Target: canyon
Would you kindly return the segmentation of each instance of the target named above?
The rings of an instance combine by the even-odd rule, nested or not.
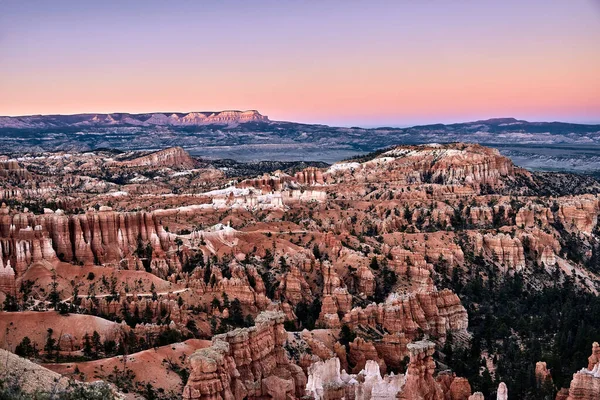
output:
[[[0,158],[0,302],[0,348],[38,363],[52,375],[87,384],[106,381],[117,395],[164,399],[397,399],[464,400],[521,398],[591,399],[600,397],[598,374],[600,350],[594,338],[598,333],[591,324],[600,287],[599,184],[592,180],[566,192],[561,180],[523,169],[496,150],[478,144],[454,143],[398,146],[322,167],[291,163],[283,169],[265,167],[235,176],[240,167],[196,158],[179,146],[159,150],[26,152]],[[153,125],[171,125],[268,123],[268,119],[254,112],[134,115],[120,114],[79,116],[52,122],[98,126],[139,121]],[[585,369],[576,371],[585,364],[591,343],[594,349]],[[32,117],[20,122],[35,124],[42,120]]]

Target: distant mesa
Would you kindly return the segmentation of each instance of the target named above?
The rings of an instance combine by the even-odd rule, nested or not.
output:
[[[118,125],[127,126],[191,126],[214,125],[235,125],[250,122],[269,122],[268,117],[261,114],[255,110],[240,111],[236,110],[224,110],[226,111],[181,113],[175,112],[164,112],[141,114],[120,113],[100,114],[49,115],[38,115],[11,117],[0,117],[0,128],[28,129],[61,127],[114,126]]]

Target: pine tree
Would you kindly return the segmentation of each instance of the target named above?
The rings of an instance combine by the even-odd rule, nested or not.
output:
[[[35,356],[36,350],[29,337],[25,336],[22,340],[20,344],[16,346],[15,350],[15,354],[16,354],[23,357],[28,357]]]
[[[155,301],[156,301],[158,297],[154,283],[152,283],[151,286],[150,291],[151,289],[152,300]]]
[[[56,272],[53,268],[52,273],[52,277],[51,290],[49,296],[49,300],[52,307],[56,310],[58,310],[58,305],[60,301],[60,295],[58,291],[58,285]]]
[[[3,310],[6,311],[11,312],[18,311],[18,307],[17,302],[15,297],[9,294],[7,294],[3,304]]]
[[[212,310],[219,309],[219,311],[221,307],[221,303],[218,298],[214,297],[211,303],[211,306]]]
[[[56,341],[53,337],[53,330],[49,327],[47,330],[47,336],[46,343],[44,347],[44,351],[46,352],[47,358],[51,358],[53,354],[56,349]]]
[[[98,357],[101,350],[102,349],[100,336],[97,331],[94,330],[92,335],[91,342],[94,352],[94,356]]]
[[[211,281],[210,280],[212,273],[212,267],[210,266],[210,262],[209,265],[206,266],[204,271],[204,275],[203,277],[205,284],[207,284]]]
[[[244,318],[242,310],[240,301],[236,298],[231,302],[231,305],[229,315],[229,320],[231,321],[232,325],[240,327],[244,325]]]
[[[83,338],[84,342],[83,347],[83,352],[86,357],[90,357],[90,359],[93,355],[93,350],[92,345],[89,334],[86,333]]]
[[[222,296],[223,302],[223,306],[224,308],[229,309],[231,304],[230,303],[227,293],[223,292]]]

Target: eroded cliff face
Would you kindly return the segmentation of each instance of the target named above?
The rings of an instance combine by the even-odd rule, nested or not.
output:
[[[286,333],[283,327],[284,314],[277,312],[264,312],[257,316],[255,327],[239,329],[213,337],[213,343],[211,347],[197,351],[189,359],[190,376],[183,393],[183,399],[259,399],[270,398],[274,399],[297,398],[302,397],[306,383],[306,376],[300,367],[290,362],[283,347],[286,340]]]
[[[513,238],[509,235],[502,233],[496,235],[488,233],[484,235],[476,234],[473,236],[475,251],[477,253],[485,253],[491,259],[498,263],[504,272],[510,269],[517,271],[522,271],[525,266],[525,257],[521,241],[517,238]]]
[[[11,159],[11,160],[4,161],[0,160],[0,178],[5,178],[14,179],[18,181],[23,181],[31,178],[31,175],[27,169],[22,167],[16,160]]]
[[[369,326],[375,328],[379,325],[391,333],[404,333],[407,337],[414,338],[419,331],[438,337],[444,337],[448,331],[456,331],[465,330],[469,324],[466,311],[460,302],[458,296],[449,290],[445,290],[401,295],[391,295],[385,303],[371,304],[364,308],[354,308],[344,316],[344,323],[354,328],[361,326]]]
[[[500,155],[497,150],[471,144],[459,144],[443,145],[429,144],[431,145],[404,146],[390,150],[365,163],[343,163],[335,164],[329,169],[326,177],[328,182],[339,182],[351,179],[370,182],[376,181],[382,174],[386,175],[385,180],[391,180],[405,184],[418,183],[434,183],[448,186],[455,185],[489,185],[494,186],[501,185],[503,178],[514,176],[517,170],[520,174],[528,175],[525,171],[516,168],[509,159]]]
[[[191,157],[182,147],[174,147],[159,151],[140,157],[131,160],[118,162],[117,164],[108,164],[113,167],[117,166],[126,168],[137,167],[151,167],[155,168],[160,167],[167,167],[175,169],[190,169],[197,166],[198,162]]]
[[[9,214],[7,208],[3,208],[0,218],[1,265],[13,268],[17,276],[22,275],[33,262],[44,260],[52,262],[58,259],[63,261],[84,264],[97,264],[119,266],[124,262],[131,261],[130,267],[135,268],[134,252],[139,248],[141,253],[152,256],[143,258],[147,259],[149,268],[159,268],[159,260],[165,261],[166,252],[171,245],[170,236],[162,227],[158,219],[152,213],[142,212],[122,213],[114,212],[108,207],[101,207],[99,211],[89,211],[85,214],[73,215],[66,215],[59,211],[36,215],[29,213]],[[151,261],[153,255],[155,262]]]

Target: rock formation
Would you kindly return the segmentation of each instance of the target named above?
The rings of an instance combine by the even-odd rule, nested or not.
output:
[[[403,295],[392,295],[385,303],[377,304],[373,303],[364,308],[354,308],[344,316],[344,323],[354,328],[361,326],[368,326],[375,327],[379,325],[392,333],[403,333],[410,338],[414,338],[419,330],[438,337],[445,337],[446,331],[457,331],[466,329],[468,324],[467,313],[457,296],[449,290],[437,291]]]
[[[27,169],[22,167],[16,160],[9,160],[7,161],[0,162],[0,178],[15,178],[20,181],[23,180],[30,179],[31,175]]]
[[[600,361],[598,357],[600,354],[600,346],[597,342],[593,342],[592,353],[588,360],[589,362],[587,368],[582,368],[580,371],[573,374],[573,378],[569,387],[567,400],[585,400],[600,399]]]
[[[537,362],[535,369],[536,383],[538,388],[543,387],[548,384],[552,384],[552,377],[550,371],[547,367],[546,362]]]
[[[473,395],[469,396],[468,400],[485,400],[484,395],[480,392],[475,392]]]
[[[455,292],[440,287],[464,288],[464,298],[475,313],[486,310],[471,303],[478,287],[494,290],[520,271],[529,290],[535,290],[568,281],[591,294],[600,291],[594,260],[598,250],[597,219],[600,211],[598,194],[543,195],[536,174],[519,169],[495,150],[461,143],[444,145],[403,146],[326,168],[298,168],[281,163],[243,163],[194,159],[179,147],[161,151],[116,153],[108,150],[25,155],[16,162],[0,157],[0,193],[12,207],[0,207],[0,297],[15,293],[16,305],[10,297],[5,306],[15,311],[1,316],[5,348],[14,348],[27,333],[40,348],[50,327],[55,328],[60,351],[81,352],[82,336],[92,328],[104,339],[119,341],[124,334],[153,339],[178,340],[177,333],[213,339],[213,344],[190,358],[191,375],[184,392],[186,399],[300,398],[308,391],[313,398],[465,400],[480,398],[465,379],[443,370],[434,377],[433,344],[419,339],[431,337],[442,346],[451,332],[456,346],[469,340],[467,310]],[[220,125],[267,121],[255,113],[158,113],[141,116],[91,115],[78,121],[91,126],[140,124],[155,125],[168,136],[177,131],[170,126],[214,124]],[[587,369],[573,378],[573,393],[593,394],[600,351],[596,345]],[[535,368],[539,388],[551,380],[550,371],[540,362]],[[53,306],[53,283],[61,300],[56,308],[69,316],[40,312]],[[496,353],[485,355],[491,373],[502,355],[495,345]],[[206,131],[227,134],[227,129],[207,126]],[[498,399],[506,398],[506,385],[500,385]],[[405,375],[385,374],[404,370],[409,359]]]
[[[306,388],[306,394],[309,398],[317,400],[326,399],[336,400],[337,399],[348,399],[363,400],[378,399],[382,400],[387,399],[394,399],[404,384],[404,375],[392,375],[382,377],[377,363],[370,360],[366,362],[365,368],[357,374],[349,375],[344,370],[340,371],[340,362],[338,358],[332,358],[324,362],[320,361],[313,364],[309,369],[309,376]]]
[[[173,147],[159,151],[127,161],[120,162],[119,165],[123,167],[146,167],[151,166],[155,168],[158,167],[167,167],[177,169],[190,169],[197,166],[198,162],[191,157],[182,147]]]
[[[287,357],[283,346],[287,337],[283,326],[284,314],[275,312],[264,312],[257,316],[255,327],[239,329],[214,337],[212,346],[198,351],[189,358],[190,375],[183,394],[184,399],[258,399],[267,398],[280,399],[303,396],[307,378],[300,367],[291,363]]]
[[[379,178],[379,174],[387,174],[384,180],[395,180],[405,184],[414,183],[426,183],[433,182],[446,185],[460,184],[475,185],[485,184],[495,186],[500,185],[503,178],[513,176],[518,170],[508,158],[501,156],[497,150],[483,147],[479,145],[464,144],[446,145],[428,144],[430,145],[406,146],[398,147],[382,154],[373,159],[362,164],[336,164],[328,170],[330,179],[337,182],[341,179],[347,179],[350,174],[355,179],[374,181]],[[525,173],[519,169],[519,173]]]
[[[468,400],[471,395],[471,386],[466,378],[458,377],[450,371],[441,371],[436,378],[436,382],[439,384],[443,391],[445,400]]]
[[[296,173],[295,177],[298,182],[302,184],[309,185],[324,184],[323,174],[321,170],[313,167],[310,167]]]
[[[343,399],[368,400],[372,399],[389,400],[396,398],[410,400],[416,399],[433,400],[467,400],[471,393],[470,384],[464,379],[446,375],[437,380],[433,376],[435,365],[432,356],[435,350],[434,343],[427,341],[420,341],[408,345],[410,356],[410,361],[405,375],[397,375],[393,374],[382,376],[377,362],[370,360],[366,361],[364,369],[356,374],[348,375],[345,370],[340,370],[340,362],[337,357],[315,363],[309,367],[309,376],[306,388],[307,395],[314,399]]]
[[[349,344],[349,355],[348,360],[351,365],[354,365],[352,372],[357,373],[365,368],[366,363],[369,361],[374,361],[378,364],[379,370],[382,374],[386,373],[387,368],[384,360],[379,358],[379,356],[373,342],[368,342],[358,336],[353,342]]]
[[[124,259],[128,259],[133,263],[127,267],[135,269],[133,254],[140,245],[143,252],[151,252],[145,249],[148,245],[155,260],[164,255],[170,244],[170,236],[162,227],[158,219],[153,214],[144,212],[118,213],[107,207],[103,207],[98,211],[89,211],[84,214],[66,216],[61,212],[36,215],[25,213],[11,215],[5,214],[0,216],[1,265],[7,265],[8,261],[19,277],[34,262],[42,260],[54,261],[58,258],[63,261],[89,264],[120,265]]]
[[[523,247],[519,239],[515,238],[512,238],[508,235],[501,233],[497,235],[487,234],[481,236],[476,233],[475,240],[475,253],[484,252],[493,260],[503,267],[504,272],[508,269],[513,269],[520,272],[525,266],[525,259],[523,251]]]
[[[571,232],[582,232],[586,234],[590,234],[598,222],[598,212],[600,208],[600,200],[595,196],[588,195],[570,199],[569,201],[561,202],[558,216],[565,228]]]
[[[444,396],[443,392],[439,384],[435,380],[433,376],[435,368],[435,362],[432,357],[435,351],[435,347],[434,343],[427,341],[422,341],[411,343],[407,346],[410,353],[410,359],[405,378],[406,382],[398,398],[405,400],[417,399],[432,400],[443,400]]]
[[[498,387],[497,392],[497,400],[508,400],[508,390],[506,384],[503,382],[501,382]]]

